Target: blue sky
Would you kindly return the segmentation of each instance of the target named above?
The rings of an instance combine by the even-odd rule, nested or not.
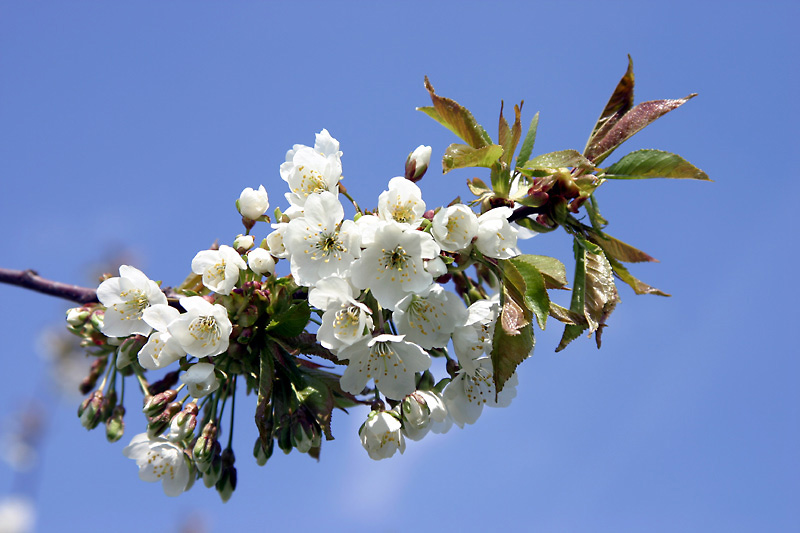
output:
[[[34,350],[43,328],[58,326],[69,304],[0,285],[6,383],[0,389],[1,425],[33,395],[43,399],[50,417],[35,489],[39,531],[61,531],[65,523],[83,523],[87,531],[171,529],[195,519],[210,529],[298,527],[387,531],[427,530],[634,531],[788,531],[800,528],[800,366],[792,324],[797,293],[793,280],[797,239],[791,220],[798,149],[796,2],[509,2],[371,3],[145,2],[134,4],[87,2],[2,3],[0,9],[0,267],[37,269],[43,276],[84,285],[89,267],[124,247],[150,277],[175,285],[186,276],[193,255],[217,239],[228,243],[241,229],[233,203],[244,187],[265,184],[274,205],[283,205],[279,165],[293,143],[312,144],[315,133],[326,127],[341,143],[345,183],[364,205],[373,205],[391,177],[402,173],[404,158],[418,144],[432,145],[435,160],[456,138],[414,108],[430,104],[422,80],[427,74],[439,93],[461,102],[493,133],[500,105],[524,100],[523,123],[541,111],[535,154],[570,148],[580,149],[632,54],[639,101],[700,95],[640,133],[617,153],[653,147],[680,154],[707,172],[715,183],[652,180],[608,183],[597,194],[611,234],[652,254],[662,263],[633,266],[635,276],[674,295],[671,299],[635,295],[625,287],[600,351],[584,338],[555,355],[560,332],[554,323],[537,335],[537,351],[520,368],[518,394],[510,408],[486,411],[476,425],[409,444],[405,455],[374,463],[359,446],[356,433],[366,413],[335,414],[333,442],[325,443],[319,463],[296,453],[275,455],[263,469],[251,462],[253,405],[240,402],[235,436],[240,486],[228,504],[201,486],[176,499],[166,499],[159,486],[141,482],[120,449],[143,426],[131,405],[127,436],[114,446],[81,428],[75,414],[78,400],[47,393],[44,362]],[[429,207],[469,196],[464,181],[480,172],[456,171],[441,177],[435,165],[420,184]],[[556,255],[569,264],[571,244],[562,232],[527,241],[525,252]],[[0,496],[14,489],[12,470],[0,463]]]

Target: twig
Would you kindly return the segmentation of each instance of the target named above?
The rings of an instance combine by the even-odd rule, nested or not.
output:
[[[41,277],[33,270],[27,270],[23,271],[0,268],[0,283],[4,283],[21,287],[52,296],[61,298],[81,304],[93,303],[98,302],[96,289],[83,287],[49,280]]]

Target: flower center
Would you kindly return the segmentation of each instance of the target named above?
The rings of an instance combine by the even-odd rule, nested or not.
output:
[[[140,319],[142,315],[142,311],[149,305],[149,301],[144,291],[137,289],[134,289],[122,292],[120,296],[125,300],[125,308],[123,312],[123,320],[136,319]]]
[[[406,265],[411,254],[406,253],[402,246],[399,245],[390,251],[383,249],[382,251],[384,255],[381,262],[384,269],[389,269],[402,271]]]
[[[202,346],[206,347],[209,343],[215,346],[221,337],[221,332],[216,320],[213,316],[201,316],[193,320],[189,327],[189,332],[191,336],[197,340],[202,340],[203,342]]]
[[[411,223],[415,218],[413,208],[416,203],[411,200],[404,203],[397,201],[392,207],[392,218],[396,221],[402,223]]]
[[[300,186],[292,192],[299,193],[306,197],[314,193],[319,193],[327,190],[327,184],[324,178],[320,172],[314,169],[308,169],[304,166],[300,166],[297,170],[301,173],[301,177]]]
[[[359,330],[361,309],[355,306],[350,306],[336,312],[334,320],[334,328],[337,337],[355,337],[361,333]]]
[[[324,261],[328,262],[330,258],[329,256],[333,255],[337,257],[342,253],[346,253],[347,249],[339,239],[337,233],[332,233],[330,234],[321,234],[319,239],[315,245],[317,250],[325,257]],[[315,252],[312,259],[317,259]]]

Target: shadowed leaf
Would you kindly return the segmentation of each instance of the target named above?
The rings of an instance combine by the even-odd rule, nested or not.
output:
[[[598,230],[591,233],[591,241],[601,247],[607,256],[623,262],[635,263],[640,262],[657,262],[659,261],[646,253],[626,243],[608,235]]]
[[[636,151],[626,155],[617,162],[607,168],[603,177],[613,179],[639,179],[658,178],[691,179],[710,181],[707,174],[676,154],[658,150],[645,149]]]
[[[517,168],[522,167],[526,161],[530,158],[533,148],[535,142],[538,125],[539,113],[537,112],[532,119],[525,137],[521,146],[519,154],[515,164]]]
[[[265,347],[259,355],[260,360],[257,407],[255,413],[255,423],[259,433],[259,438],[264,449],[268,449],[269,445],[273,438],[271,417],[272,413],[272,406],[270,401],[272,396],[272,390],[274,379],[274,362],[269,347]]]
[[[615,276],[630,286],[637,295],[651,294],[669,297],[670,295],[639,280],[629,273],[629,271],[618,261],[610,257],[608,259],[613,269]]]
[[[620,145],[639,131],[660,117],[682,105],[697,94],[691,94],[684,98],[672,100],[657,100],[645,102],[637,105],[620,118],[603,137],[599,138],[588,147],[585,153],[586,157],[598,165]]]
[[[590,146],[598,140],[603,138],[624,114],[633,107],[634,95],[634,78],[632,58],[628,54],[628,66],[626,72],[620,80],[599,118],[590,136],[585,149],[583,153],[589,157],[587,153]]]
[[[530,320],[530,314],[534,314],[541,329],[545,329],[547,317],[549,313],[550,300],[547,293],[545,280],[542,274],[535,265],[535,260],[529,260],[527,255],[521,255],[506,260],[502,260],[498,262],[503,272],[503,286],[513,288],[511,292],[517,304],[526,309],[526,320]],[[547,265],[556,270],[556,265]]]
[[[586,261],[585,267],[586,279],[584,303],[585,310],[584,314],[588,322],[590,333],[595,331],[599,326],[603,324],[619,301],[618,293],[615,285],[612,267],[604,254],[595,254],[585,251]]]
[[[443,170],[445,174],[454,169],[469,167],[484,167],[488,168],[492,167],[503,154],[503,149],[501,146],[492,144],[481,148],[475,148],[462,144],[451,144],[446,150],[442,160]]]
[[[501,324],[503,318],[501,313],[494,331],[491,357],[493,368],[493,377],[495,386],[496,396],[501,392],[505,383],[514,373],[518,365],[530,355],[535,345],[532,324],[526,325],[517,331],[515,335],[508,334]]]
[[[510,164],[519,141],[521,134],[521,123],[520,116],[522,104],[514,106],[515,116],[515,120],[513,126],[509,126],[503,114],[503,104],[501,101],[501,109],[499,121],[499,133],[498,140],[504,151],[502,160],[506,165]]]
[[[479,148],[492,144],[491,139],[482,126],[477,123],[469,111],[453,100],[436,95],[433,87],[426,75],[425,80],[425,86],[431,97],[435,113],[431,113],[430,108],[418,108],[448,128],[474,148]]]

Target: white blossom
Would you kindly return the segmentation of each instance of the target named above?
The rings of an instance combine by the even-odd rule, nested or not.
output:
[[[196,399],[201,398],[217,390],[219,386],[219,381],[215,374],[215,368],[213,364],[207,363],[196,363],[190,367],[185,373],[180,376],[181,381],[185,383],[190,395]]]
[[[439,278],[447,273],[447,266],[440,256],[437,256],[429,260],[425,261],[424,265],[426,270],[431,274],[434,279]]]
[[[379,460],[391,457],[398,449],[402,455],[405,449],[405,443],[401,428],[401,423],[396,416],[385,411],[371,411],[366,421],[359,430],[359,435],[362,445],[372,459]]]
[[[511,208],[505,206],[495,208],[482,214],[478,219],[479,226],[475,245],[482,254],[489,257],[500,259],[507,259],[520,254],[517,248],[517,230],[508,221],[508,217],[514,212]]]
[[[398,303],[392,315],[399,334],[405,335],[407,341],[415,343],[425,349],[445,347],[449,343],[451,335],[457,326],[463,324],[467,317],[467,311],[462,301],[455,294],[445,290],[441,285],[434,283],[424,290],[416,294],[409,294]]]
[[[404,340],[404,336],[383,334],[376,337],[367,337],[349,346],[344,347],[338,354],[339,359],[348,360],[348,365],[340,380],[342,389],[353,394],[360,394],[369,380],[374,380],[375,385],[387,398],[400,400],[415,390],[415,373],[428,369],[431,364],[430,356],[417,345]]]
[[[176,338],[185,352],[198,358],[217,355],[227,351],[232,327],[226,308],[218,304],[212,304],[200,296],[182,297],[179,302],[187,312],[182,314],[170,323],[168,329],[169,333]]]
[[[242,253],[246,251],[251,249],[254,245],[255,239],[253,235],[245,235],[239,234],[234,241],[233,248]]]
[[[162,437],[149,438],[146,432],[133,437],[129,445],[123,449],[123,454],[127,457],[135,460],[139,470],[139,476],[143,481],[150,482],[161,481],[165,494],[172,497],[180,495],[187,489],[190,479],[190,471],[189,460],[181,448]]]
[[[210,290],[219,294],[228,295],[235,286],[239,279],[239,271],[248,268],[238,252],[228,245],[221,245],[218,250],[205,250],[198,252],[192,261],[191,267],[193,272],[202,276],[203,285]]]
[[[269,207],[269,202],[268,195],[263,185],[260,185],[258,191],[249,187],[245,188],[240,195],[237,205],[240,214],[247,219],[256,220],[264,214]]]
[[[178,340],[169,333],[169,324],[181,316],[178,310],[165,304],[157,304],[146,309],[143,313],[143,319],[156,330],[150,336],[147,343],[142,347],[138,354],[138,360],[141,366],[148,370],[154,370],[166,367],[186,354]]]
[[[289,254],[284,245],[284,238],[286,230],[288,227],[288,222],[284,222],[271,224],[273,231],[268,234],[266,238],[270,253],[277,258],[287,258]]]
[[[161,291],[158,285],[139,270],[131,266],[123,265],[119,267],[120,277],[112,277],[102,282],[97,289],[97,298],[106,308],[101,329],[103,334],[110,337],[125,337],[135,334],[148,335],[152,330],[142,318],[142,312],[151,305],[168,303],[166,297]]]
[[[308,291],[308,300],[311,305],[323,311],[326,311],[332,308],[339,308],[342,303],[349,302],[354,302],[355,293],[353,287],[346,279],[335,276],[330,276],[320,280]]]
[[[317,333],[317,339],[321,345],[337,353],[344,347],[352,344],[370,335],[374,323],[370,316],[371,310],[362,303],[351,300],[341,303],[339,308],[330,308],[323,313],[322,322]]]
[[[421,190],[417,185],[403,177],[394,177],[389,182],[389,189],[380,194],[378,204],[378,215],[382,220],[395,222],[406,225],[411,229],[417,228],[422,221],[426,206],[421,196]]]
[[[382,307],[393,310],[398,302],[408,294],[424,290],[432,283],[433,277],[424,267],[424,260],[439,256],[439,247],[428,233],[412,230],[404,231],[397,223],[387,223],[376,230],[374,243],[363,251],[360,259],[353,264],[350,275],[353,283],[359,289],[369,288]]]
[[[302,210],[309,196],[313,194],[328,191],[332,193],[338,193],[338,183],[341,177],[342,169],[340,160],[342,152],[338,150],[339,144],[337,140],[331,137],[327,130],[323,129],[316,137],[316,142],[314,148],[302,145],[296,145],[286,153],[286,160],[280,167],[281,178],[288,183],[291,192],[284,195],[292,207],[286,212]]]
[[[248,253],[247,258],[248,265],[253,272],[260,275],[270,275],[274,274],[275,268],[275,261],[270,252],[262,248],[255,248]]]
[[[405,398],[401,404],[403,419],[403,433],[412,440],[419,441],[430,431],[439,425],[442,433],[448,431],[452,422],[446,424],[448,413],[442,394],[436,391],[426,391],[418,390]]]
[[[479,225],[478,218],[470,208],[463,204],[457,204],[442,208],[433,216],[431,232],[437,242],[443,250],[454,252],[462,251],[469,246],[478,233]]]
[[[297,283],[304,286],[311,286],[323,278],[331,276],[344,276],[361,251],[359,235],[354,222],[350,220],[342,222],[344,215],[343,207],[334,194],[325,191],[309,198],[305,204],[304,215],[289,222],[284,239],[284,244],[289,253],[292,273]]]

